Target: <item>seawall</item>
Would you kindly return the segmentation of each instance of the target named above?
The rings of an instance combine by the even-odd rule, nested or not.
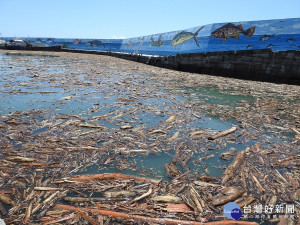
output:
[[[117,52],[106,52],[82,50],[62,49],[62,51],[68,52],[107,55],[138,62],[160,67],[189,72],[200,73],[229,77],[253,80],[268,81],[278,83],[296,84],[300,86],[300,51],[291,50],[285,51],[275,52],[270,49],[237,51],[212,52],[202,53],[178,54],[175,56],[156,56],[148,55],[132,54]]]

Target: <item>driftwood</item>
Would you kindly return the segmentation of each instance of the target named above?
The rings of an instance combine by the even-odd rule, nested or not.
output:
[[[132,197],[136,195],[136,193],[135,192],[127,191],[122,191],[114,192],[106,191],[108,192],[104,192],[103,195],[107,198],[111,198],[126,197]]]
[[[179,170],[175,165],[174,163],[166,163],[165,166],[166,172],[169,177],[175,177],[182,174]]]
[[[135,198],[135,199],[132,200],[132,202],[135,202],[143,199],[151,195],[153,190],[152,190],[151,186],[148,191],[140,196]]]
[[[151,198],[152,201],[159,202],[175,203],[177,203],[181,202],[181,198],[174,196],[168,195],[164,195],[166,196],[158,196]]]
[[[46,187],[34,187],[34,190],[37,191],[57,191],[62,189],[60,188]]]
[[[2,202],[9,205],[14,205],[13,199],[12,201],[11,198],[8,196],[4,194],[1,194],[0,192],[0,202]]]
[[[76,211],[76,214],[82,218],[87,221],[92,225],[98,225],[98,222],[88,216],[84,213],[80,211]]]
[[[65,196],[64,201],[71,202],[79,203],[88,202],[100,202],[104,200],[103,198],[93,198],[77,197],[66,197]]]
[[[122,213],[113,211],[96,209],[88,208],[83,208],[75,207],[67,205],[57,204],[54,208],[65,209],[71,211],[80,212],[84,212],[99,213],[99,214],[113,217],[119,219],[136,220],[150,223],[154,223],[172,225],[204,225],[202,224],[211,225],[257,225],[259,224],[255,222],[237,221],[230,220],[204,223],[205,219],[203,217],[202,222],[195,221],[179,220],[168,218],[160,218],[150,217],[138,215],[131,215],[127,213]]]
[[[15,162],[33,162],[37,160],[35,158],[31,158],[18,156],[14,156],[10,157],[6,157],[5,160]]]
[[[220,158],[222,158],[224,160],[228,160],[233,157],[237,150],[234,148],[230,148],[229,150],[225,152],[220,154]]]
[[[38,167],[42,167],[47,166],[43,163],[39,163],[30,162],[26,163],[21,163],[18,165],[22,166],[26,166],[31,167],[35,166]]]
[[[231,201],[233,201],[237,199],[238,197],[244,193],[244,191],[239,189],[235,187],[230,187],[223,189],[220,193],[214,196],[213,199],[212,204],[215,206],[223,205]]]
[[[219,133],[213,136],[209,136],[208,139],[209,140],[214,140],[221,137],[225,136],[234,132],[237,130],[237,127],[233,127],[229,129]]]
[[[23,224],[27,224],[29,221],[30,215],[31,217],[32,206],[32,202],[31,202],[26,210],[24,217],[22,218],[22,222]]]
[[[84,124],[80,123],[81,124],[76,125],[80,127],[90,128],[101,129],[105,129],[105,127],[97,125],[88,124]]]
[[[201,181],[194,181],[194,185],[195,184],[199,186],[208,187],[209,186],[218,188],[216,187],[224,187],[222,185],[209,183]]]
[[[234,160],[227,168],[224,173],[223,180],[222,178],[222,183],[224,183],[228,181],[228,180],[234,176],[235,172],[241,164],[242,164],[245,152],[246,151],[242,151],[238,153]]]
[[[175,116],[173,115],[169,117],[166,121],[166,123],[171,123],[175,120]]]
[[[156,185],[160,183],[160,180],[144,177],[140,177],[127,175],[118,173],[112,173],[108,174],[98,174],[84,175],[80,175],[72,177],[69,179],[72,181],[86,182],[94,180],[115,180],[119,179],[124,180],[128,180],[132,179],[138,181],[144,182],[151,183]]]
[[[117,212],[113,211],[96,209],[75,207],[67,205],[58,204],[54,207],[71,211],[80,212],[86,212],[99,213],[99,214],[113,217],[119,219],[136,220],[150,223],[154,223],[172,225],[180,225],[178,224],[185,225],[203,225],[203,223],[201,222],[193,221],[179,220],[167,218],[156,218],[138,215],[133,215],[126,213]]]
[[[179,213],[177,212],[186,213],[191,213],[194,211],[191,211],[189,207],[185,204],[168,204],[166,207],[168,213]]]
[[[75,215],[76,214],[72,213],[68,215],[55,220],[52,220],[44,223],[44,225],[48,225],[60,222],[71,219],[75,217]]]

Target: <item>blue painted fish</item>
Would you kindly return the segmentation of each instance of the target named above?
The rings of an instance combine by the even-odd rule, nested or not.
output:
[[[161,34],[156,42],[153,38],[154,37],[149,38],[151,39],[151,46],[154,46],[159,47],[163,45],[164,45],[165,42],[162,40],[162,36]]]
[[[129,41],[127,45],[127,48],[130,48],[135,44],[131,41]]]
[[[211,36],[216,38],[220,38],[223,41],[227,41],[227,37],[228,38],[238,39],[240,34],[243,34],[248,37],[252,37],[255,31],[256,27],[254,26],[249,28],[245,30],[241,24],[237,26],[231,23],[227,23],[227,24],[217,29],[211,33]]]
[[[254,47],[251,45],[247,45],[246,49],[249,50],[247,49],[252,49]]]
[[[73,42],[73,44],[78,45],[76,44],[81,44],[82,41],[78,39],[75,39]]]
[[[35,43],[40,44],[42,43],[42,41],[39,37],[38,39],[36,39]]]
[[[48,44],[54,42],[54,38],[48,38],[46,41]]]
[[[270,38],[274,37],[274,34],[270,35],[264,34],[266,35],[263,35],[260,39],[260,41],[265,41],[269,39]]]
[[[294,42],[295,40],[296,39],[290,38],[285,41],[290,42]]]
[[[205,27],[203,26],[199,28],[195,33],[183,31],[174,36],[171,42],[171,46],[175,46],[176,48],[176,46],[185,42],[191,39],[194,39],[195,42],[198,47],[200,47],[197,39],[198,33]]]
[[[90,41],[86,43],[89,44],[91,47],[96,46],[104,46],[105,49],[106,47],[106,45],[99,40],[92,40],[94,41]]]

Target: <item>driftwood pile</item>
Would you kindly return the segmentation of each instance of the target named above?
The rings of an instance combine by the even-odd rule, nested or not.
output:
[[[51,53],[52,57],[46,57],[38,53],[24,57],[14,53],[10,59],[0,61],[0,67],[5,73],[0,74],[1,82],[0,104],[5,106],[0,111],[0,217],[8,224],[210,224],[241,224],[274,223],[294,225],[299,224],[299,190],[300,178],[299,174],[300,148],[298,88],[291,86],[287,92],[286,86],[250,82],[200,75],[195,75],[150,67],[123,60],[94,56]],[[232,221],[224,216],[223,207],[226,203],[235,201],[243,211],[243,207],[259,205],[295,205],[293,215],[282,212],[280,217],[255,220],[255,212],[248,213],[249,218]],[[210,91],[213,84],[219,84],[218,93],[199,96],[189,89],[202,85]],[[249,101],[242,100],[227,104],[218,99],[227,94],[249,96]],[[26,109],[18,111],[18,104],[7,104],[11,98],[24,97],[24,101],[31,98]],[[274,98],[273,90],[280,91],[282,100]],[[232,119],[231,123],[219,120],[211,115],[220,116],[223,120]],[[34,108],[44,104],[48,107]],[[52,73],[54,67],[57,73]]]

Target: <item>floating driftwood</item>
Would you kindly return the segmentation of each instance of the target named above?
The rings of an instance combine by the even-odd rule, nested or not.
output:
[[[236,131],[237,129],[237,127],[233,127],[229,129],[219,133],[213,136],[209,136],[208,139],[210,140],[214,140],[227,135],[232,133]]]
[[[132,179],[134,180],[146,182],[154,184],[156,184],[156,185],[160,183],[160,180],[144,177],[139,177],[127,175],[119,173],[111,173],[109,174],[94,174],[80,175],[69,178],[69,180],[73,181],[86,182],[96,180],[118,180],[116,179],[128,180]]]

